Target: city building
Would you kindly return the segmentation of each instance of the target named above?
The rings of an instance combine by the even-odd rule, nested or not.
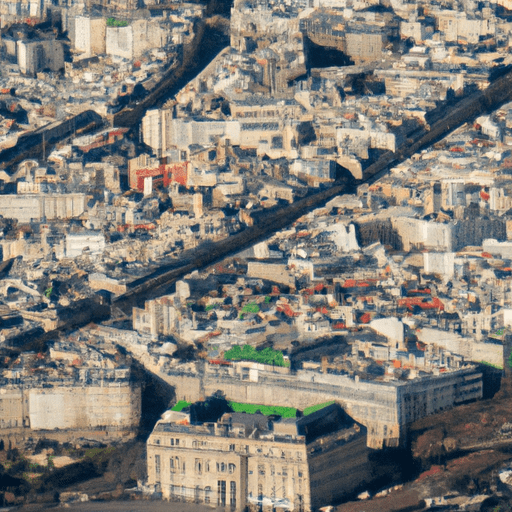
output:
[[[253,414],[226,412],[216,419],[211,417],[206,421],[194,420],[194,408],[202,406],[208,408],[208,402],[191,405],[191,413],[169,411],[159,420],[147,442],[148,485],[161,492],[164,499],[188,501],[237,510],[270,510],[281,509],[308,512],[352,494],[369,475],[368,450],[365,445],[365,429],[356,423],[335,403],[307,416],[296,418],[268,417],[258,413]]]

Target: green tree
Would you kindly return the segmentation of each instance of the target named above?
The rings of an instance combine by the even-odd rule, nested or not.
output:
[[[242,358],[251,361],[249,360],[254,360],[255,354],[255,349],[250,345],[247,345],[247,344],[243,346],[242,351]]]
[[[236,345],[229,350],[225,352],[224,357],[227,360],[240,360],[242,356],[242,351],[239,345]]]

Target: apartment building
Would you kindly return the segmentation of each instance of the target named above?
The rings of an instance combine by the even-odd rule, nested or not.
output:
[[[264,510],[284,509],[307,512],[338,499],[355,490],[369,474],[366,443],[366,430],[351,419],[338,404],[333,404],[302,418],[285,418],[255,414],[226,412],[213,422],[194,421],[194,407],[210,408],[207,401],[192,405],[189,413],[168,411],[156,425],[147,443],[148,485],[161,492],[166,499],[200,503],[237,510],[253,509]]]

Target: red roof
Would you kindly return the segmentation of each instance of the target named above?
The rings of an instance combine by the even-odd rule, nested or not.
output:
[[[364,323],[365,324],[370,322],[371,318],[370,314],[368,313],[364,313],[360,318],[360,323]]]

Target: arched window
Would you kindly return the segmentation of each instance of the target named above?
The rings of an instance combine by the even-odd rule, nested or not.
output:
[[[229,468],[229,472],[230,474],[234,473],[236,469],[236,465],[232,463],[230,463],[228,467]]]
[[[204,502],[206,503],[210,503],[211,501],[211,497],[212,491],[210,486],[208,486],[204,488],[205,497],[204,498]]]

